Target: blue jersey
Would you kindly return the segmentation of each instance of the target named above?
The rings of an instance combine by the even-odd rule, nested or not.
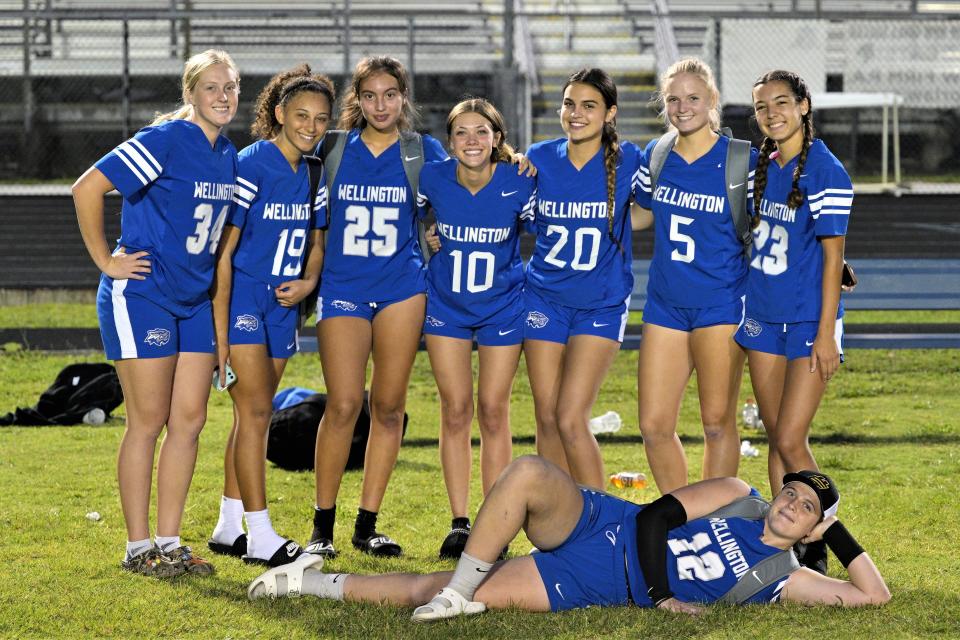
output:
[[[237,167],[237,151],[225,136],[218,136],[213,147],[199,126],[185,120],[175,120],[143,129],[99,160],[95,165],[123,196],[121,235],[117,243],[130,253],[143,250],[150,254],[151,272],[144,281],[129,280],[126,292],[157,290],[169,302],[176,305],[191,306],[209,298],[208,292],[212,283],[217,245],[231,206]]]
[[[753,567],[770,556],[780,553],[782,549],[770,546],[761,541],[765,521],[739,518],[699,518],[670,530],[667,541],[667,574],[669,587],[679,601],[709,603],[718,601]],[[625,519],[626,555],[631,593],[639,606],[651,606],[636,549],[634,516]],[[787,577],[766,586],[743,604],[777,602]]]
[[[608,236],[606,175],[603,148],[578,171],[568,158],[566,138],[536,143],[528,151],[529,160],[538,168],[538,197],[536,217],[537,242],[527,273],[527,286],[546,300],[579,309],[591,309],[622,304],[631,293],[633,285],[629,203],[642,152],[635,144],[622,142],[616,171],[615,206],[613,232],[620,248]]]
[[[823,236],[840,236],[846,234],[853,198],[852,182],[842,165],[821,140],[814,139],[798,183],[804,201],[798,209],[788,208],[787,202],[792,186],[793,174],[799,155],[781,168],[773,158],[768,165],[766,186],[760,203],[761,219],[758,227],[754,229],[754,247],[747,287],[747,316],[768,322],[789,323],[819,320],[822,296],[823,252],[819,238]],[[842,302],[838,310],[838,318],[843,314]]]
[[[321,296],[340,297],[368,302],[403,299],[425,290],[424,265],[418,241],[415,199],[405,173],[399,140],[375,158],[361,139],[359,129],[348,132],[343,155],[331,191],[328,195],[330,213],[320,291]],[[425,161],[445,160],[447,156],[439,142],[432,137],[422,136]]]
[[[420,177],[418,205],[424,208],[428,202],[435,211],[438,233],[442,243],[440,251],[430,259],[428,271],[428,293],[459,313],[458,323],[464,326],[475,326],[515,303],[522,290],[524,278],[518,239],[521,224],[533,221],[536,193],[534,179],[517,174],[516,168],[504,163],[498,163],[489,183],[475,195],[457,182],[457,160],[425,164]]]
[[[653,211],[655,237],[653,258],[649,267],[648,295],[675,307],[698,308],[721,306],[740,299],[744,293],[747,274],[747,264],[742,244],[737,235],[728,203],[725,165],[729,139],[722,135],[708,152],[690,164],[676,150],[669,153],[662,167],[655,190],[651,184],[648,160],[657,141],[650,142],[641,161],[641,175],[635,194],[637,204]],[[747,189],[747,203],[752,205],[753,175],[757,157],[756,151],[752,151],[747,183],[732,187]]]
[[[309,178],[306,161],[301,158],[297,171],[293,171],[280,150],[273,142],[260,140],[240,151],[237,182],[234,194],[234,203],[228,223],[240,229],[241,234],[233,259],[233,267],[256,280],[275,287],[285,282],[299,277],[310,230],[317,228],[326,214],[326,187],[323,178],[311,205],[308,201]]]

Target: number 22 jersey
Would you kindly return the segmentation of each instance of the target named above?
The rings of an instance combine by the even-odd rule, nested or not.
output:
[[[425,291],[424,265],[418,241],[415,195],[411,191],[404,168],[401,146],[399,140],[375,157],[362,140],[360,130],[351,130],[348,135],[343,154],[331,191],[328,195],[330,216],[327,228],[323,271],[321,276],[320,295],[370,302],[404,299]],[[423,135],[424,161],[445,160],[447,156],[439,142],[434,138]]]
[[[124,197],[121,221],[121,236],[117,244],[128,253],[147,250],[152,269],[144,281],[129,279],[125,292],[147,295],[163,306],[189,307],[209,299],[219,238],[231,206],[237,170],[237,152],[232,143],[221,134],[212,146],[200,126],[185,120],[173,120],[159,125],[146,127],[99,160],[95,165]],[[157,300],[157,292],[166,300]]]

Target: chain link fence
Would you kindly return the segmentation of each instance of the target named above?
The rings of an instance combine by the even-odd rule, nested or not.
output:
[[[642,143],[659,134],[660,126],[649,102],[664,55],[699,55],[711,62],[720,77],[726,121],[738,135],[758,138],[750,122],[750,84],[761,71],[776,66],[799,70],[817,93],[870,94],[875,98],[829,105],[815,98],[817,130],[861,183],[892,181],[899,166],[904,181],[960,182],[960,22],[955,14],[927,16],[916,14],[917,3],[870,3],[873,7],[904,4],[915,13],[858,19],[852,9],[839,16],[815,17],[822,4],[798,0],[771,2],[719,2],[711,3],[634,0],[489,0],[470,3],[337,1],[316,3],[286,2],[263,8],[248,0],[230,3],[172,0],[159,9],[120,0],[91,3],[75,0],[0,1],[0,180],[6,185],[71,181],[96,159],[151,120],[155,112],[172,109],[179,98],[178,80],[184,58],[209,47],[225,48],[235,57],[243,77],[240,110],[228,133],[239,149],[251,141],[247,130],[257,93],[271,75],[302,61],[333,77],[339,90],[356,61],[367,54],[391,54],[406,62],[414,77],[414,95],[422,110],[421,129],[441,136],[447,111],[463,94],[490,96],[504,111],[519,146],[561,134],[556,113],[565,76],[584,65],[608,68],[620,86],[620,127],[623,137]],[[886,104],[879,95],[899,95]]]

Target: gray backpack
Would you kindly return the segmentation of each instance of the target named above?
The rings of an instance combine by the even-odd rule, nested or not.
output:
[[[742,604],[766,587],[787,577],[800,567],[799,563],[792,549],[787,549],[773,555],[752,566],[749,571],[741,576],[737,582],[719,601],[728,604]],[[744,496],[705,516],[704,519],[717,518],[740,518],[757,520],[765,518],[770,508],[769,503],[755,496]]]
[[[749,175],[749,169],[751,145],[749,141],[733,138],[729,129],[724,127],[720,133],[730,138],[727,150],[725,167],[727,192],[727,197],[737,236],[741,241],[745,255],[749,260],[753,239],[747,201],[746,188]],[[651,181],[651,191],[655,191],[661,171],[670,152],[674,147],[678,133],[674,130],[663,135],[656,143],[649,159],[649,165]]]
[[[415,202],[418,194],[419,176],[425,161],[422,136],[414,131],[401,131],[399,135],[400,143],[400,149],[405,173]],[[326,181],[328,193],[328,203],[332,202],[333,197],[332,190],[335,179],[344,151],[349,131],[339,130],[330,130],[325,133],[319,149],[319,155],[326,168]],[[425,239],[425,231],[422,224],[418,224],[418,232],[420,248],[425,260],[429,260],[430,254]],[[329,221],[329,203],[328,205],[328,223]]]

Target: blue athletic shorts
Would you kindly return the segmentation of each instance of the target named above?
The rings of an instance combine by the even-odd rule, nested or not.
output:
[[[417,295],[421,295],[422,292],[407,297],[380,301],[361,301],[332,296],[319,296],[317,307],[317,322],[336,317],[356,317],[371,321],[382,310],[393,304],[407,300]]]
[[[592,335],[622,342],[628,319],[630,298],[617,305],[593,309],[580,309],[559,304],[548,301],[527,287],[524,292],[524,306],[526,310],[524,329],[524,339],[543,340],[565,344],[572,335]]]
[[[643,311],[643,322],[681,331],[689,332],[695,329],[724,324],[739,325],[744,321],[744,298],[722,305],[710,307],[696,308],[677,307],[668,304],[649,293]]]
[[[583,508],[579,521],[567,539],[557,548],[532,555],[547,591],[552,612],[591,606],[615,606],[628,604],[628,596],[624,555],[626,540],[620,534],[626,518],[634,518],[637,511],[637,506],[602,492],[581,488]]]
[[[464,324],[459,322],[457,310],[450,307],[437,298],[428,294],[423,332],[424,334],[471,340],[475,333],[478,346],[506,346],[522,344],[524,333],[524,313],[522,298],[518,297],[515,303],[476,324]]]
[[[229,314],[229,341],[231,345],[264,344],[271,358],[288,358],[298,351],[298,330],[299,320],[297,307],[283,307],[277,301],[274,288],[239,271],[234,271]]]
[[[734,336],[735,341],[745,349],[784,356],[789,360],[810,356],[819,325],[818,321],[790,323],[770,323],[747,317]],[[834,339],[840,352],[841,363],[844,359],[842,348],[843,326],[842,317],[836,320]]]
[[[215,346],[212,309],[209,298],[189,307],[178,305],[166,305],[159,295],[144,295],[153,290],[149,287],[137,286],[145,293],[127,291],[131,280],[115,280],[102,274],[97,295],[97,309],[102,339],[107,358],[114,360],[141,358],[160,358],[183,352],[215,353]]]

